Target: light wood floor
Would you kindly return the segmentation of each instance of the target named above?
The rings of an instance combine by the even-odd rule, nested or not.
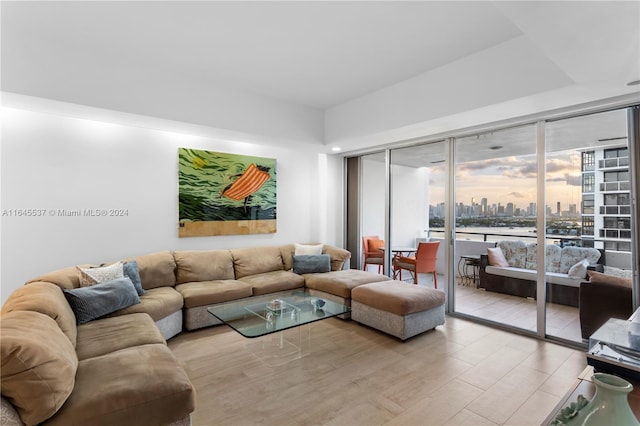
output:
[[[466,425],[538,425],[567,391],[586,365],[584,352],[476,324],[462,319],[447,317],[445,325],[404,342],[349,320],[330,318],[293,330],[290,339],[308,336],[301,357],[295,359],[283,358],[282,366],[256,353],[255,346],[260,340],[244,338],[225,325],[180,334],[167,343],[184,365],[197,391],[196,409],[192,417],[193,425]],[[272,343],[273,334],[263,342]]]
[[[537,309],[535,300],[478,289],[473,285],[463,285],[464,279],[458,278],[458,284],[456,288],[455,311],[504,324],[535,332],[537,326],[536,321]],[[547,303],[546,326],[546,334],[576,342],[582,342],[578,308],[569,306]],[[421,286],[433,288],[433,278],[431,274],[420,274],[418,280]],[[446,285],[447,281],[445,275],[438,275],[439,288],[444,289],[448,296]],[[411,281],[411,277],[405,277],[407,281]]]

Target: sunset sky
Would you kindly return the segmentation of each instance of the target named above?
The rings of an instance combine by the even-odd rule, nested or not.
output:
[[[488,200],[488,204],[499,204],[505,205],[510,202],[514,203],[518,208],[526,208],[530,202],[536,202],[536,171],[535,156],[524,156],[520,157],[507,157],[456,164],[456,204],[461,202],[470,206],[472,198],[477,204],[485,196]],[[581,199],[581,165],[580,152],[570,151],[548,156],[546,165],[547,203],[555,213],[556,203],[560,201],[562,210],[567,210],[570,204],[580,205]],[[430,191],[430,204],[437,204],[444,201],[444,183],[446,178],[444,166],[431,168]]]

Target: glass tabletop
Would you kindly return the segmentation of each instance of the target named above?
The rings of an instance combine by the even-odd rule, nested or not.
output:
[[[207,308],[208,312],[244,336],[250,338],[262,336],[346,313],[350,311],[350,307],[323,298],[311,295],[306,289],[296,289],[287,291],[251,297],[225,303],[213,305]]]
[[[637,326],[640,324],[625,320],[611,318],[592,335],[589,339],[589,349],[588,354],[610,359],[622,364],[627,364],[636,368],[640,368],[640,331]]]

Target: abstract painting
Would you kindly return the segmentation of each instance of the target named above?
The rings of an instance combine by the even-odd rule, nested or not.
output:
[[[184,148],[178,148],[178,159],[179,237],[272,233],[276,233],[276,160],[271,158],[258,157]]]

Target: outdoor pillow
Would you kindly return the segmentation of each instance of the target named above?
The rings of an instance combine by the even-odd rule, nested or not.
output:
[[[141,302],[133,284],[128,277],[124,277],[87,287],[82,287],[63,291],[75,315],[78,324],[82,324],[105,315]]]
[[[496,247],[492,248],[487,248],[488,258],[490,266],[505,267],[509,267],[509,264],[506,259],[500,247]]]
[[[297,274],[316,273],[331,272],[331,256],[326,254],[324,255],[293,255],[293,272]]]
[[[137,261],[131,261],[123,263],[123,274],[131,280],[139,296],[142,296],[145,292],[142,286]]]
[[[80,286],[85,287],[104,282],[124,277],[122,262],[116,262],[114,264],[102,267],[90,268],[77,267],[81,274],[80,281]]]
[[[575,264],[570,268],[568,272],[568,276],[571,278],[585,278],[587,275],[587,268],[589,265],[589,261],[586,259],[584,259],[579,262]]]

